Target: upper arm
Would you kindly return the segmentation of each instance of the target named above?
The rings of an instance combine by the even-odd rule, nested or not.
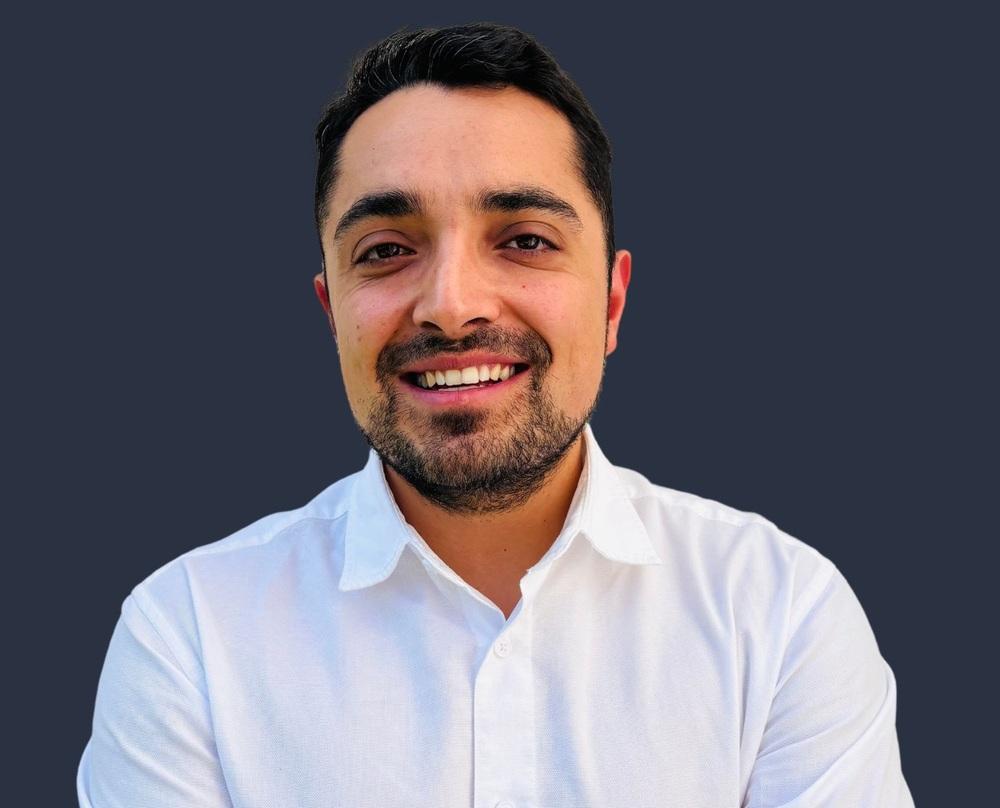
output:
[[[161,808],[198,805],[207,808],[230,808],[231,804],[218,758],[207,700],[197,677],[185,672],[160,634],[133,596],[128,597],[114,629],[98,685],[92,733],[81,758],[77,776],[77,791],[81,808]]]
[[[858,599],[841,573],[832,564],[826,582],[816,587],[806,603],[793,608],[787,642],[764,733],[744,799],[743,808],[816,808],[820,806],[855,806],[859,808],[913,808],[912,798],[902,775],[895,721],[896,709],[896,682],[892,671],[881,655],[870,625]]]

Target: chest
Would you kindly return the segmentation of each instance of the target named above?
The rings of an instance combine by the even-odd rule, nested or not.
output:
[[[660,623],[630,622],[626,612],[596,609],[569,615],[537,609],[519,613],[496,632],[470,625],[468,618],[444,602],[407,613],[405,602],[385,605],[399,611],[391,621],[347,612],[305,621],[289,615],[287,629],[243,637],[240,644],[215,644],[209,679],[217,742],[235,806],[449,806],[551,808],[557,806],[738,805],[741,710],[738,679],[729,651],[715,638],[707,640],[696,621],[666,617]]]

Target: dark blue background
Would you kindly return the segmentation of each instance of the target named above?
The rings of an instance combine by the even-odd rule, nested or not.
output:
[[[632,250],[635,265],[618,351],[611,358],[594,430],[608,456],[658,482],[763,514],[837,563],[855,590],[898,681],[898,729],[905,775],[918,804],[975,804],[987,758],[981,699],[994,669],[978,663],[995,538],[993,418],[988,406],[996,348],[987,331],[997,311],[986,280],[999,263],[987,254],[986,225],[996,228],[996,184],[984,173],[992,112],[983,24],[959,9],[742,4],[640,14],[617,2],[590,16],[578,6],[555,11],[538,4],[381,4],[349,9],[334,3],[312,7],[40,7],[8,28],[5,267],[10,389],[6,456],[13,476],[7,576],[20,686],[13,707],[30,780],[24,804],[67,804],[90,724],[100,667],[123,599],[147,574],[188,549],[219,539],[262,515],[299,506],[332,481],[361,467],[367,452],[347,409],[334,345],[310,284],[321,259],[312,221],[313,126],[358,52],[398,27],[490,20],[521,26],[550,48],[591,101],[613,141],[617,246]]]

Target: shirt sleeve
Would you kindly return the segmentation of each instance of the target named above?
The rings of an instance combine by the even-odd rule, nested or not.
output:
[[[852,588],[832,563],[816,587],[809,587],[802,597],[807,605],[792,608],[788,638],[765,729],[749,782],[742,808],[913,808],[913,800],[903,776],[896,727],[896,682],[892,671],[879,652],[871,626]]]
[[[202,808],[232,808],[217,754],[208,705],[204,692],[183,669],[165,641],[132,594],[123,602],[122,613],[114,629],[99,681],[91,736],[84,750],[77,772],[77,791],[80,808],[175,808],[195,806]]]

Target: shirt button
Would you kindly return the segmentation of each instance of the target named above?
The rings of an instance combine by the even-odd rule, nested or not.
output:
[[[506,657],[510,653],[511,647],[509,639],[506,637],[501,637],[493,646],[494,653],[499,657]],[[513,808],[513,806],[509,803],[500,803],[497,808]]]

